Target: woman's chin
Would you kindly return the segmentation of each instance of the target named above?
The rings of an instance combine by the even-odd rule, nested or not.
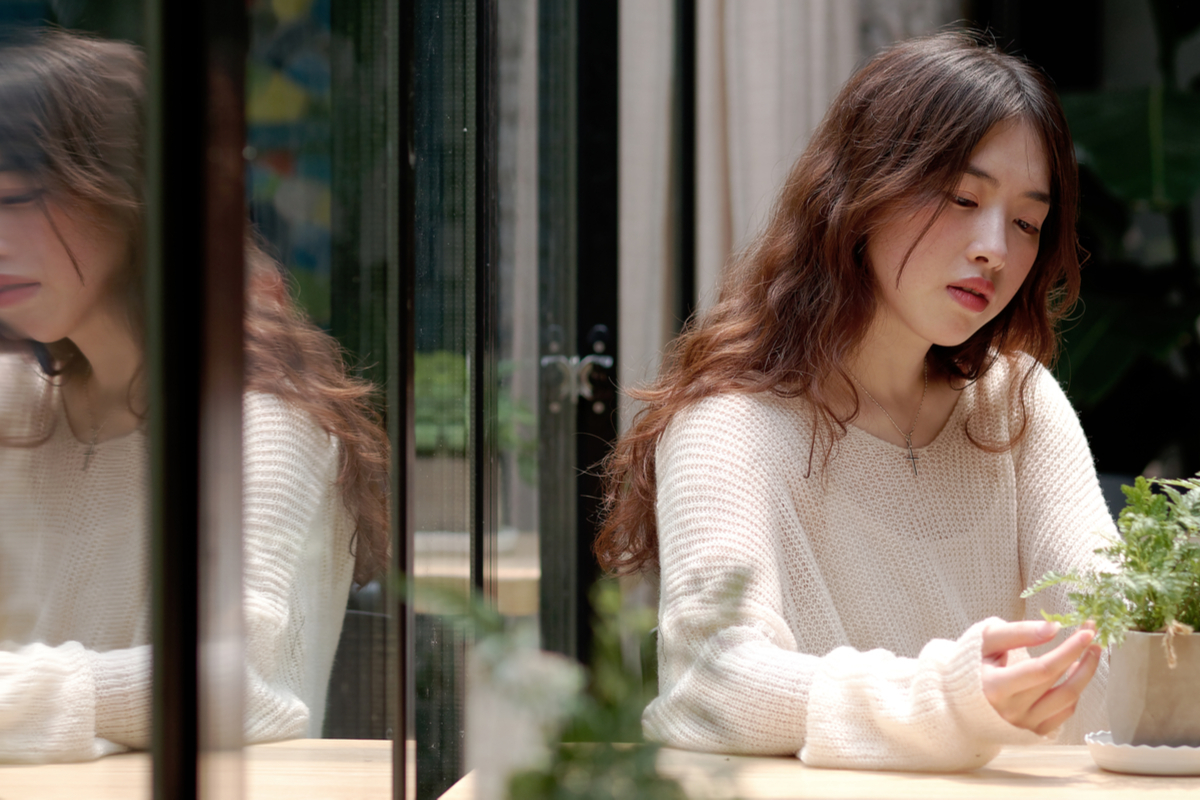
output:
[[[968,330],[947,331],[935,336],[932,340],[932,345],[948,348],[953,348],[961,346],[968,341],[978,332],[979,328],[973,328]]]

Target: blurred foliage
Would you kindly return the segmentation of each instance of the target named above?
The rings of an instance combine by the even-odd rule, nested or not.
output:
[[[414,431],[417,454],[437,454],[466,455],[469,442],[468,430],[470,406],[467,361],[463,354],[445,351],[437,351],[429,353],[416,353],[414,363],[415,422]]]
[[[1170,448],[1180,454],[1185,475],[1200,469],[1200,426],[1148,426],[1133,436],[1125,423],[1148,405],[1177,410],[1193,407],[1200,392],[1200,346],[1197,342],[1197,320],[1200,316],[1200,275],[1195,256],[1192,206],[1200,189],[1200,85],[1180,86],[1174,63],[1179,44],[1200,30],[1200,3],[1176,3],[1151,0],[1158,50],[1159,83],[1143,88],[1065,94],[1062,98],[1080,162],[1082,199],[1079,233],[1092,255],[1085,268],[1081,308],[1064,329],[1064,355],[1058,366],[1059,377],[1082,414],[1102,471],[1139,474],[1150,460]],[[1167,256],[1132,257],[1126,244],[1136,221],[1158,216],[1164,223],[1170,243]]]
[[[501,452],[515,454],[519,479],[528,486],[536,486],[538,473],[537,417],[533,410],[523,401],[514,399],[511,389],[511,381],[517,366],[512,360],[505,360],[498,363],[498,372],[502,387],[497,399],[498,411],[498,444]]]
[[[468,363],[464,354],[446,351],[415,353],[414,373],[415,415],[414,434],[417,454],[422,455],[466,455],[469,446],[470,412]],[[500,389],[497,397],[498,445],[501,452],[515,454],[520,479],[528,485],[536,485],[537,464],[536,415],[526,404],[512,397],[511,380],[517,365],[510,361],[501,361],[498,366]]]
[[[565,725],[549,734],[549,760],[539,767],[517,772],[510,777],[507,796],[513,800],[686,800],[686,795],[677,781],[659,774],[656,764],[660,745],[642,742],[640,719],[645,704],[657,689],[623,658],[622,636],[646,639],[655,617],[652,609],[625,607],[617,581],[609,579],[596,583],[591,593],[595,639],[592,664],[587,673],[587,692],[578,684],[572,700],[565,704]],[[457,592],[412,584],[427,604],[461,627],[475,640],[475,653],[494,677],[511,671],[506,666],[527,664],[531,643],[527,620],[503,617],[490,603]],[[531,688],[514,680],[502,684],[521,694],[516,699],[524,703],[539,702],[526,696]],[[397,583],[398,592],[405,592],[404,581]]]
[[[623,605],[619,585],[612,579],[599,581],[592,589],[594,646],[589,691],[578,699],[562,737],[568,744],[552,749],[550,763],[544,768],[519,772],[511,777],[508,796],[514,800],[622,800],[639,797],[648,800],[685,800],[686,795],[677,781],[659,774],[656,763],[660,745],[642,742],[640,714],[654,690],[646,685],[639,670],[631,669],[622,655],[622,632],[642,642],[654,622],[654,612],[647,608],[631,609]]]
[[[1145,201],[1161,211],[1191,201],[1200,185],[1200,96],[1159,85],[1154,87],[1064,95],[1062,101],[1070,122],[1080,164],[1094,170],[1117,197],[1127,202]]]

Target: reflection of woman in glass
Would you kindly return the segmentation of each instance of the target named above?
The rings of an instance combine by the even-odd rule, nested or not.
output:
[[[6,47],[0,60],[0,319],[8,340],[0,359],[0,747],[0,759],[58,760],[95,757],[122,747],[146,747],[150,721],[150,624],[147,523],[141,173],[144,66],[134,47],[51,31],[31,43]],[[326,684],[352,579],[364,583],[385,564],[387,551],[387,440],[369,403],[370,387],[347,377],[335,341],[302,319],[292,304],[277,265],[248,243],[247,388],[244,403],[244,548],[248,741],[320,735]]]
[[[1102,679],[1079,698],[1100,665],[1099,649],[1083,629],[1032,659],[1024,648],[1050,643],[1056,630],[1018,596],[1034,578],[1093,559],[1099,531],[1113,530],[1078,419],[1046,365],[1056,353],[1054,326],[1077,295],[1076,164],[1063,112],[1046,79],[1027,64],[960,33],[899,44],[870,61],[842,90],[788,179],[767,229],[727,274],[718,303],[680,341],[609,463],[610,512],[596,551],[614,569],[657,568],[660,574],[660,695],[644,712],[646,734],[675,746],[730,752],[794,753],[810,764],[864,768],[959,769],[983,765],[1006,743],[1032,743],[1060,728],[1069,743],[1104,725],[1098,704]]]

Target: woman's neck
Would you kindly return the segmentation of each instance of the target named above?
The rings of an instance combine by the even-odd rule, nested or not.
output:
[[[854,380],[855,396],[848,406],[851,410],[856,399],[858,412],[853,421],[855,426],[878,438],[906,448],[910,439],[913,448],[925,447],[936,438],[950,417],[959,394],[927,361],[931,343],[922,341],[902,326],[889,326],[877,320],[846,364]]]
[[[109,315],[89,322],[87,329],[73,334],[71,340],[88,364],[77,378],[66,383],[63,389],[66,409],[77,438],[101,442],[127,435],[140,426],[144,413],[144,399],[137,385],[143,357],[142,348],[127,325]]]
[[[915,406],[926,388],[926,364],[930,345],[915,338],[887,330],[887,326],[876,324],[871,327],[863,341],[849,360],[848,367],[855,380],[869,391],[871,397],[888,408]]]

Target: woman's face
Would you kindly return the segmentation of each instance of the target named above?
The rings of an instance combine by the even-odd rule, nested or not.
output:
[[[951,346],[961,344],[1004,309],[1016,294],[1038,255],[1039,232],[1050,210],[1050,172],[1044,146],[1035,131],[1026,122],[1016,121],[994,126],[972,152],[968,167],[946,205],[924,236],[917,240],[939,204],[934,198],[921,209],[889,214],[881,229],[867,240],[867,257],[879,285],[881,301],[876,321],[887,336],[910,338],[915,344]],[[906,265],[903,258],[916,241]]]
[[[68,209],[41,194],[34,180],[20,172],[0,170],[0,322],[21,337],[47,343],[86,335],[89,327],[116,309],[110,291],[111,282],[127,256],[126,243],[116,231],[79,210]]]

